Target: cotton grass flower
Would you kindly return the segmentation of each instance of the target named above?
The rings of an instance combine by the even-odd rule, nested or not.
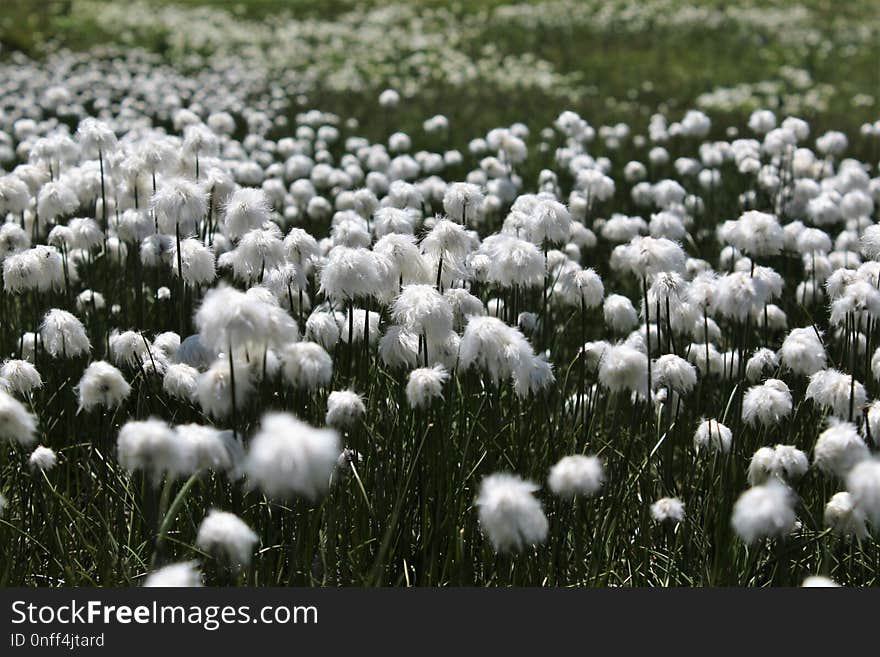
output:
[[[684,252],[678,244],[665,238],[656,238],[644,236],[635,236],[628,244],[615,247],[612,253],[611,260],[612,268],[632,273],[640,279],[646,277],[652,277],[663,272],[682,272],[685,268],[685,257]]]
[[[407,209],[402,209],[391,207],[384,207],[377,210],[373,216],[373,222],[372,229],[375,236],[380,238],[392,236],[392,239],[412,235],[419,217],[415,211]],[[409,242],[414,245],[414,240]]]
[[[272,292],[277,302],[293,313],[298,312],[301,318],[311,306],[311,301],[307,293],[308,283],[304,270],[300,267],[287,263],[265,271],[262,279],[261,284]]]
[[[67,222],[73,239],[70,246],[75,249],[80,249],[87,251],[95,248],[104,243],[105,235],[95,220],[87,218],[74,218]]]
[[[828,502],[825,507],[823,516],[825,525],[831,529],[834,534],[841,536],[854,536],[860,539],[866,539],[870,535],[866,526],[867,519],[863,510],[855,506],[852,496],[849,492],[843,491],[835,494]]]
[[[36,354],[36,349],[40,342],[38,333],[26,331],[21,334],[18,340],[17,345],[21,353],[21,357],[29,362],[33,362]]]
[[[588,371],[595,372],[597,369],[606,351],[610,346],[608,342],[604,341],[594,341],[585,343],[580,350],[580,356],[583,360]]]
[[[673,354],[665,354],[654,361],[653,368],[655,375],[653,383],[656,387],[666,386],[680,394],[687,394],[695,387],[697,379],[696,368],[684,359]]]
[[[76,311],[82,314],[106,309],[106,301],[104,297],[100,292],[96,292],[92,290],[84,290],[76,297]]]
[[[414,334],[427,336],[431,342],[446,335],[452,330],[453,320],[452,308],[448,301],[433,286],[427,285],[405,285],[391,308],[393,320]]]
[[[525,210],[529,216],[528,227],[528,236],[530,241],[540,246],[563,243],[571,234],[572,222],[570,211],[563,204],[552,198],[545,198],[544,195],[539,195],[529,209]],[[512,207],[516,208],[519,198]]]
[[[323,347],[326,350],[331,350],[340,341],[340,328],[335,316],[331,313],[327,312],[315,311],[309,317],[306,322],[306,337]]]
[[[762,278],[753,276],[748,272],[738,271],[717,278],[716,285],[712,302],[712,310],[723,318],[742,322],[757,312],[763,312],[764,307],[771,297],[772,289]]]
[[[784,382],[778,379],[769,379],[762,384],[749,388],[743,399],[742,406],[742,419],[749,425],[753,426],[758,423],[766,427],[779,425],[783,419],[789,416],[792,410],[792,398],[790,390]]]
[[[63,217],[72,215],[79,207],[80,203],[75,191],[71,187],[67,181],[58,180],[46,183],[40,190],[37,199],[37,214],[43,220],[51,222]]]
[[[151,476],[153,483],[157,484],[165,474],[173,478],[191,473],[193,466],[192,453],[182,441],[178,440],[174,431],[164,421],[153,418],[142,421],[131,420],[122,426],[117,439],[117,447],[120,464],[128,471],[142,470]]]
[[[430,283],[436,281],[432,276],[432,268],[430,262],[421,252],[416,244],[416,239],[413,235],[405,234],[387,234],[378,239],[373,248],[373,252],[384,257],[390,266],[386,274],[388,279],[405,284],[416,283]],[[385,208],[378,213],[394,210],[391,208]]]
[[[637,312],[630,299],[624,296],[615,294],[612,294],[605,298],[603,305],[603,314],[605,323],[609,328],[618,333],[624,333],[633,329],[637,326],[639,322]]]
[[[174,358],[180,346],[181,342],[180,336],[176,333],[172,331],[166,331],[155,336],[152,342],[152,346],[157,350],[161,352],[170,360]]]
[[[860,462],[852,468],[846,478],[846,489],[851,495],[855,508],[863,512],[876,529],[880,529],[880,460],[872,458]]]
[[[29,249],[6,257],[3,263],[3,270],[4,288],[7,292],[18,293],[29,291],[47,292],[64,288],[65,279],[63,259],[61,253],[51,246],[39,245]]]
[[[478,516],[481,528],[486,533],[496,552],[521,551],[523,547],[542,543],[546,538],[548,530],[548,522],[540,503],[532,494],[539,489],[537,485],[511,474],[500,473],[487,476],[481,481],[479,493],[475,503],[479,510]]]
[[[4,390],[0,389],[0,438],[24,446],[29,446],[35,442],[36,418],[17,400]]]
[[[867,446],[859,434],[855,425],[848,422],[832,422],[828,428],[821,433],[814,448],[814,465],[826,474],[843,479],[854,466],[870,457],[870,452]]]
[[[782,363],[795,374],[809,376],[825,368],[826,364],[826,352],[814,328],[795,328],[788,334],[779,350],[779,356]]]
[[[372,311],[367,311],[362,308],[353,307],[346,313],[336,313],[337,323],[340,330],[340,340],[346,344],[363,344],[366,338],[371,346],[378,342],[380,335],[379,325],[380,319],[379,313]],[[351,334],[348,333],[351,328]]]
[[[353,391],[349,390],[331,392],[327,400],[327,411],[325,420],[327,424],[339,428],[347,428],[351,427],[365,414],[366,410],[362,397]]]
[[[214,254],[197,239],[189,238],[180,241],[180,257],[178,258],[177,246],[173,245],[168,255],[169,259],[172,264],[172,273],[177,277],[181,277],[188,285],[207,285],[215,279],[216,275]],[[181,269],[177,270],[179,262]]]
[[[238,468],[243,458],[243,448],[232,432],[227,430],[220,430],[214,427],[191,423],[174,427],[174,432],[184,451],[189,462],[190,471],[195,472],[199,470],[212,470],[216,472],[228,472],[234,479],[239,476]]]
[[[574,305],[588,309],[593,308],[602,304],[604,295],[604,287],[601,279],[593,269],[573,270],[569,274],[564,273],[559,278],[557,287],[565,299]]]
[[[400,96],[398,92],[391,88],[383,90],[379,96],[378,101],[381,107],[386,108],[393,108],[397,106],[400,101]]]
[[[517,369],[514,374],[514,390],[521,399],[546,391],[556,382],[552,364],[541,355],[530,357],[521,365]]]
[[[247,294],[226,285],[221,285],[207,292],[195,317],[200,339],[203,345],[214,352],[227,352],[231,349],[249,346],[260,352],[267,347],[281,347],[290,342],[295,341],[297,329],[293,320],[280,308],[252,294]]]
[[[486,254],[489,258],[489,265],[487,273],[487,279],[503,288],[511,288],[515,287],[526,288],[534,287],[542,284],[546,268],[544,256],[534,244],[510,235],[498,234],[486,238],[481,245],[480,252]]]
[[[288,232],[283,241],[286,260],[290,263],[301,267],[305,270],[309,270],[314,259],[319,253],[319,247],[315,237],[302,228],[294,227]]]
[[[144,587],[174,588],[195,587],[203,587],[201,575],[198,569],[197,562],[191,561],[167,565],[149,574],[145,579],[142,585]]]
[[[852,380],[852,376],[833,369],[826,369],[812,374],[806,392],[806,399],[812,399],[818,405],[824,409],[829,410],[836,416],[840,418],[852,417],[852,413],[862,408],[865,404],[867,399],[864,387],[861,383]]]
[[[2,366],[0,366],[0,378],[6,381],[7,389],[20,395],[28,395],[38,388],[42,387],[43,383],[40,374],[34,365],[25,360],[10,359],[3,362]]]
[[[57,463],[57,455],[55,451],[44,446],[37,446],[29,457],[28,462],[30,469],[33,471],[47,472],[55,467]]]
[[[775,480],[785,482],[791,482],[800,478],[808,471],[809,462],[805,453],[793,446],[787,445],[777,445],[773,447],[760,447],[751,458],[748,470],[748,480],[751,486],[755,486],[763,484],[770,480]]]
[[[776,255],[782,251],[784,244],[784,233],[776,217],[767,213],[751,210],[746,212],[736,221],[723,223],[721,232],[724,239],[741,251],[755,257]]]
[[[534,358],[534,350],[519,330],[509,326],[497,318],[486,316],[477,316],[469,319],[460,343],[460,362],[462,370],[467,370],[472,367],[478,367],[485,372],[496,382],[515,376],[523,376],[525,369]]]
[[[150,200],[150,206],[158,223],[159,230],[163,233],[184,237],[197,233],[199,223],[207,213],[207,195],[200,185],[180,177],[166,180],[157,190]]]
[[[732,433],[731,429],[714,419],[700,421],[694,436],[694,446],[697,451],[706,450],[713,452],[729,453],[732,443]]]
[[[419,337],[402,327],[394,325],[389,327],[378,343],[379,356],[382,362],[391,369],[416,368],[421,360]]]
[[[266,494],[272,497],[288,497],[298,495],[313,499],[327,491],[341,449],[338,434],[332,429],[316,429],[287,413],[269,413],[263,416],[260,429],[251,441],[243,467],[250,486],[258,487]]]
[[[629,391],[643,394],[647,389],[648,360],[646,354],[641,351],[626,344],[618,344],[609,347],[605,350],[599,364],[599,382],[612,392]]]
[[[14,223],[5,223],[0,226],[0,264],[4,263],[7,258],[11,256],[28,250],[31,245],[31,237],[25,229]]]
[[[0,209],[4,214],[8,212],[19,214],[25,211],[29,202],[30,192],[29,188],[23,181],[12,175],[4,175],[0,177]]]
[[[745,543],[750,544],[766,538],[784,537],[795,529],[796,518],[793,505],[793,495],[785,485],[773,480],[768,483],[753,487],[742,493],[734,505],[731,523],[735,532]]]
[[[660,523],[668,522],[673,523],[681,522],[684,518],[684,503],[678,498],[665,497],[658,500],[651,505],[650,510],[651,515],[655,522]]]
[[[551,468],[548,478],[548,485],[553,493],[562,498],[570,498],[578,495],[587,496],[595,495],[602,487],[605,477],[601,461],[595,456],[573,455],[564,457]]]
[[[53,309],[47,312],[40,327],[40,339],[48,354],[54,358],[72,358],[88,353],[91,347],[85,328],[79,319],[69,312],[58,309]]]
[[[821,576],[809,576],[804,579],[801,585],[802,588],[837,588],[841,585],[827,577]]]
[[[251,284],[262,280],[267,272],[277,270],[284,264],[283,245],[277,230],[269,230],[255,229],[247,232],[240,239],[238,245],[234,251],[231,261],[234,277],[238,280]]]
[[[444,296],[450,304],[453,312],[453,319],[456,330],[460,330],[467,322],[470,317],[487,315],[486,309],[481,300],[477,297],[462,288],[450,288],[444,292]]]
[[[105,154],[117,147],[117,138],[113,131],[107,123],[91,117],[87,117],[80,122],[77,128],[76,137],[84,151],[89,152],[100,152]]]
[[[247,398],[253,390],[253,385],[251,368],[247,362],[233,360],[232,364],[225,358],[220,358],[215,361],[207,371],[200,374],[198,381],[198,400],[203,411],[211,417],[221,419],[229,417],[236,409],[246,403]]]
[[[482,206],[483,198],[482,190],[476,185],[468,183],[454,183],[448,187],[443,198],[443,207],[449,217],[461,223],[467,223],[468,217],[473,218]]]
[[[108,344],[111,358],[118,365],[125,365],[131,367],[139,367],[149,358],[150,344],[139,332],[128,330],[121,332],[114,329],[108,338]]]
[[[407,401],[411,407],[416,409],[429,407],[434,400],[441,399],[444,385],[449,378],[449,372],[441,365],[436,365],[432,367],[420,368],[410,371],[406,388]]]
[[[861,237],[859,243],[861,253],[872,260],[880,260],[880,225],[871,225],[866,228]]]
[[[767,348],[763,347],[758,349],[747,361],[745,371],[746,377],[750,382],[755,383],[759,381],[766,372],[773,371],[779,367],[779,359],[775,352]]]
[[[76,388],[79,400],[79,408],[88,412],[100,407],[113,409],[119,406],[130,394],[131,388],[120,371],[109,363],[102,361],[96,361],[89,364],[82,376]]]
[[[233,513],[212,509],[203,520],[199,528],[196,538],[196,546],[207,552],[217,554],[234,568],[245,567],[250,564],[254,546],[259,543],[259,537],[246,523]]]
[[[420,246],[423,253],[435,264],[435,277],[439,275],[441,282],[446,283],[442,278],[444,267],[457,267],[471,249],[471,240],[464,227],[452,221],[444,219],[436,222],[431,230],[423,239]]]
[[[344,246],[337,246],[332,249],[327,260],[323,265],[320,276],[320,286],[323,293],[338,301],[348,301],[370,297],[380,285],[380,278],[375,266],[375,260],[371,252],[364,248],[352,248]]]
[[[299,342],[288,346],[281,351],[282,371],[285,380],[295,388],[300,389],[312,390],[328,386],[332,378],[333,362],[331,357],[321,345],[313,342]]]

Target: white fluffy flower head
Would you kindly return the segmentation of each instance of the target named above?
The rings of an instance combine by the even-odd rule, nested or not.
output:
[[[407,401],[412,408],[426,408],[436,399],[442,399],[443,387],[450,376],[448,372],[442,365],[437,365],[427,368],[419,368],[410,372],[406,389]]]
[[[244,464],[244,469],[250,485],[261,488],[267,495],[275,497],[288,497],[298,495],[313,499],[327,490],[341,449],[338,433],[330,429],[317,429],[286,413],[269,413],[263,416],[259,432],[253,437]]]
[[[548,485],[553,493],[564,498],[568,498],[578,495],[590,496],[596,494],[604,484],[604,473],[601,461],[595,456],[573,455],[564,457],[551,468],[548,478]]]
[[[548,523],[540,502],[532,495],[539,487],[514,475],[501,473],[490,475],[483,479],[476,504],[479,509],[479,522],[497,552],[520,551],[524,546],[540,544],[545,540],[548,529]]]
[[[95,361],[88,366],[82,376],[77,387],[80,408],[87,411],[100,407],[111,409],[117,407],[129,396],[131,389],[121,372],[114,366],[103,361]]]
[[[43,446],[37,446],[31,454],[28,460],[29,466],[32,471],[37,471],[45,472],[54,468],[57,463],[57,455],[53,449]]]
[[[752,543],[765,538],[772,538],[785,536],[794,530],[796,521],[793,503],[793,494],[786,486],[774,480],[747,490],[739,498],[734,506],[731,522],[736,533],[746,543]]]
[[[684,503],[678,498],[665,497],[658,500],[652,504],[650,509],[651,515],[655,522],[661,523],[666,522],[681,522],[684,518]]]
[[[246,523],[233,513],[212,509],[204,519],[200,525],[196,539],[196,544],[200,549],[217,554],[226,560],[235,568],[249,565],[254,546],[258,543],[259,539]]]

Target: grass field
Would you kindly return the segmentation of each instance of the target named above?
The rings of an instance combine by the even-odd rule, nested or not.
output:
[[[118,43],[134,44],[175,57],[194,52],[210,53],[215,47],[198,43],[202,34],[211,34],[211,22],[176,16],[175,8],[223,10],[237,26],[237,39],[216,45],[219,50],[252,41],[272,59],[273,47],[281,51],[273,63],[281,68],[309,61],[293,53],[290,58],[272,34],[259,38],[265,25],[282,31],[287,20],[304,20],[316,52],[330,70],[349,54],[347,47],[328,36],[347,38],[322,23],[338,21],[360,28],[356,68],[363,69],[366,82],[340,93],[322,87],[319,92],[322,107],[361,119],[375,112],[376,92],[413,73],[411,54],[419,50],[405,36],[420,30],[449,44],[465,66],[478,62],[486,49],[495,54],[487,60],[498,67],[489,86],[455,85],[451,76],[430,76],[415,100],[412,115],[417,118],[442,102],[445,112],[480,131],[522,119],[524,111],[542,125],[551,123],[558,102],[602,122],[645,120],[659,105],[678,112],[690,107],[699,96],[720,88],[767,83],[768,89],[746,94],[729,109],[742,110],[788,102],[796,113],[813,122],[835,117],[837,127],[855,130],[872,115],[872,103],[856,98],[859,94],[875,95],[880,84],[877,5],[869,0],[842,3],[824,2],[702,2],[690,4],[674,0],[605,3],[594,0],[531,5],[529,12],[505,11],[506,3],[494,0],[453,3],[419,0],[384,11],[384,3],[295,0],[247,0],[243,2],[183,2],[117,3],[100,0],[9,0],[2,41],[38,54],[44,50],[39,34],[55,42],[80,47]],[[571,83],[535,85],[533,80],[504,79],[503,58],[525,55],[542,63],[548,73]],[[805,102],[786,68],[807,72],[810,87],[822,89],[817,102]],[[374,28],[384,29],[386,21],[396,38],[387,42],[373,41]],[[401,116],[403,129],[412,129],[419,119]],[[432,63],[430,46],[422,53],[429,67]],[[41,5],[48,7],[44,18],[34,17]],[[426,20],[413,17],[428,11]]]
[[[6,0],[0,13],[0,252],[4,281],[0,299],[0,538],[10,557],[0,562],[0,584],[37,586],[175,584],[324,585],[746,586],[797,585],[813,574],[856,587],[880,581],[880,401],[878,234],[880,126],[880,20],[877,3],[572,0],[378,3],[302,0],[196,1]]]

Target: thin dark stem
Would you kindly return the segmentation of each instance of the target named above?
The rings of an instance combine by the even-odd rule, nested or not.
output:
[[[354,349],[353,345],[354,333],[354,316],[353,299],[349,299],[348,316],[348,350],[349,354],[348,361],[348,377],[351,378],[352,372],[352,361]]]
[[[443,260],[443,255],[441,252],[439,260],[437,272],[436,283],[436,287],[438,291],[442,293],[442,282]]]
[[[233,437],[237,439],[238,435],[237,407],[234,364],[233,353],[231,341],[228,341],[228,361],[230,373],[231,412]]]
[[[102,229],[105,233],[105,240],[106,238],[106,232],[108,227],[107,222],[107,209],[106,205],[105,182],[103,155],[102,149],[98,149],[99,158],[99,162],[101,181],[102,216]]]
[[[647,279],[644,275],[642,279],[645,310],[646,340],[647,370],[647,386],[646,393],[649,424],[653,426],[653,413],[651,399],[652,369],[651,358],[651,347],[650,326]]]
[[[175,224],[176,249],[178,278],[178,289],[179,327],[180,335],[184,336],[184,288],[185,284],[183,279],[180,231],[179,222]]]

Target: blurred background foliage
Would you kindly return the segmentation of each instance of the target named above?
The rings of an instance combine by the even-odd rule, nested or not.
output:
[[[504,5],[538,6],[523,0],[407,0],[400,7],[444,11],[462,24],[462,38],[453,45],[474,62],[482,61],[487,48],[503,57],[533,57],[557,74],[570,77],[574,89],[548,95],[518,88],[515,80],[501,88],[477,85],[450,87],[438,80],[423,88],[407,104],[408,111],[394,116],[400,130],[414,130],[426,116],[442,113],[475,133],[528,117],[532,125],[548,125],[564,106],[579,112],[593,122],[642,124],[657,109],[677,118],[704,94],[755,84],[770,105],[784,106],[785,71],[806,72],[809,82],[793,91],[805,98],[795,112],[810,121],[817,132],[832,126],[856,134],[861,123],[877,121],[880,92],[880,0],[741,0],[737,2],[667,0],[669,18],[684,16],[696,8],[732,13],[753,8],[792,16],[789,30],[786,23],[767,25],[722,21],[717,24],[626,19],[648,4],[632,0],[585,0],[573,6],[607,14],[614,8],[623,18],[616,23],[539,16],[538,22],[504,20],[502,30],[489,20]],[[191,52],[181,51],[179,35],[172,34],[160,20],[128,30],[100,17],[103,12],[128,6],[119,0],[0,0],[0,58],[16,50],[36,58],[63,46],[78,49],[111,45],[140,46],[181,64]],[[360,15],[351,13],[390,6],[379,0],[139,0],[160,10],[168,6],[217,9],[228,13],[245,30],[267,24],[278,25],[288,19],[331,20]],[[378,131],[376,94],[395,80],[385,80],[368,88],[337,91],[327,87],[308,99],[309,105],[359,119],[370,135],[370,125]],[[822,39],[815,44],[798,43],[796,35],[806,26]],[[435,14],[426,13],[422,33],[443,29]],[[411,43],[396,47],[415,51],[423,46],[415,32]],[[759,85],[780,82],[779,98]],[[211,27],[193,24],[193,34]],[[394,74],[406,77],[404,62]],[[724,112],[708,106],[714,117]]]

